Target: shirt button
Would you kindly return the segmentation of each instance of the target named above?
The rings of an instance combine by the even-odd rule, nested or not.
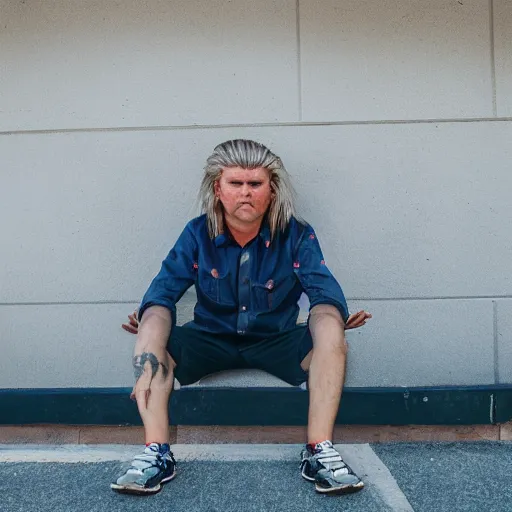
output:
[[[239,330],[236,332],[240,335],[246,334],[245,333],[245,331],[243,330]]]
[[[246,307],[245,305],[241,307],[241,310],[245,312],[246,310],[247,312],[247,305]]]

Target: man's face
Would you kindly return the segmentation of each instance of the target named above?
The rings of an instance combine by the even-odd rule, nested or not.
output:
[[[237,167],[230,167],[223,169],[220,179],[215,184],[215,193],[221,202],[224,208],[226,220],[239,223],[248,224],[259,223],[269,207],[272,197],[269,174],[268,170],[264,168],[248,169]]]

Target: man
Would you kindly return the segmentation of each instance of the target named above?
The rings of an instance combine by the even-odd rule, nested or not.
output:
[[[114,490],[127,493],[148,494],[158,492],[163,484],[176,476],[176,462],[169,446],[168,402],[175,377],[182,385],[190,384],[211,373],[235,368],[256,368],[264,370],[293,385],[299,385],[307,380],[310,397],[308,425],[308,442],[302,454],[302,477],[315,483],[316,490],[323,493],[345,493],[360,490],[364,485],[334,448],[331,441],[344,381],[347,350],[344,330],[361,326],[372,316],[363,310],[350,317],[342,290],[327,268],[314,229],[295,215],[292,186],[280,158],[263,145],[249,140],[232,140],[219,145],[208,159],[200,190],[203,215],[188,223],[143,298],[136,318],[132,315],[125,329],[138,333],[133,360],[136,381],[132,394],[136,401],[145,428],[146,448],[142,454],[135,457],[130,468],[111,485]],[[198,296],[193,322],[181,327],[176,325],[176,304],[186,290],[194,284]],[[297,325],[299,309],[297,302],[303,291],[308,295],[311,307],[307,325]]]

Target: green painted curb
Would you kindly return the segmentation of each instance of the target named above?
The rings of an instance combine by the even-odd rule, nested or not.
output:
[[[416,388],[345,388],[336,424],[393,425],[460,425],[501,423],[512,419],[512,385],[493,386]],[[173,393],[170,405],[171,424],[176,425],[307,425],[308,393],[298,388],[183,388]],[[129,398],[130,388],[62,388],[58,389],[0,389],[0,425],[52,424],[79,425],[140,425],[141,421],[135,403]]]

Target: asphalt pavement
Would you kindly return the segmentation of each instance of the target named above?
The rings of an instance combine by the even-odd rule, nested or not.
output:
[[[178,463],[178,477],[165,485],[159,494],[143,497],[119,495],[110,490],[109,484],[128,464],[129,459],[141,448],[126,446],[0,446],[0,512],[126,511],[153,510],[182,512],[300,512],[327,511],[382,512],[392,511],[409,512],[455,512],[459,511],[512,512],[512,444],[505,442],[459,443],[390,443],[370,445],[337,445],[345,458],[365,480],[365,489],[359,493],[343,496],[325,496],[314,492],[314,485],[302,479],[299,472],[299,455],[301,447],[296,445],[202,445],[173,447]]]

